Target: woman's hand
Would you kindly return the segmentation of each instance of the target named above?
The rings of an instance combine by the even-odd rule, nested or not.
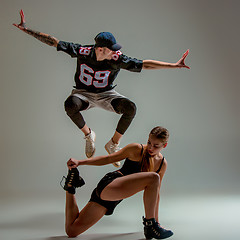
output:
[[[67,165],[69,169],[76,168],[77,168],[79,164],[78,163],[79,161],[73,158],[70,158],[67,163]]]

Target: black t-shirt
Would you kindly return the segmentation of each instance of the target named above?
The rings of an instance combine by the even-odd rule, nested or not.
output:
[[[120,51],[116,51],[111,60],[97,61],[95,51],[94,45],[83,45],[68,42],[60,41],[57,46],[57,51],[62,51],[68,54],[72,57],[77,59],[77,66],[75,76],[76,89],[85,89],[91,92],[101,92],[114,89],[113,82],[119,73],[120,69],[123,69],[134,72],[141,72],[142,68],[143,61],[138,59],[129,57],[125,55]]]

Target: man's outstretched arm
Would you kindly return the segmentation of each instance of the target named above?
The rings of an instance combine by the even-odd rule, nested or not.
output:
[[[143,69],[149,70],[154,69],[178,68],[186,68],[190,69],[190,67],[186,65],[185,64],[185,59],[187,56],[189,52],[189,50],[187,50],[183,55],[180,60],[175,63],[170,63],[164,62],[153,60],[143,60]]]
[[[50,36],[52,35],[47,34],[32,30],[26,27],[26,24],[23,11],[21,10],[20,12],[21,20],[20,24],[12,24],[24,32],[34,37],[42,42],[51,46],[57,47],[59,40],[54,37]]]

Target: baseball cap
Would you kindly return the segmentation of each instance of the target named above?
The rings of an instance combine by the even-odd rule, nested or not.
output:
[[[116,40],[112,33],[108,32],[100,32],[94,39],[96,43],[96,46],[99,47],[106,47],[110,49],[111,50],[116,51],[122,48],[122,46],[116,42]]]

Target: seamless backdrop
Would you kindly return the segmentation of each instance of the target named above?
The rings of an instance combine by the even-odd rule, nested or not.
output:
[[[168,146],[163,152],[168,161],[168,168],[163,187],[164,194],[206,194],[210,193],[239,194],[239,166],[239,124],[240,120],[239,107],[240,103],[239,90],[239,42],[240,38],[239,27],[239,1],[205,1],[190,1],[126,0],[119,1],[111,0],[72,0],[68,1],[60,0],[41,1],[19,0],[1,0],[0,17],[1,42],[0,49],[0,71],[1,75],[0,100],[1,116],[0,132],[1,165],[0,170],[1,198],[6,199],[25,194],[61,195],[62,191],[59,185],[62,175],[66,174],[66,162],[70,157],[85,158],[83,135],[65,114],[63,104],[74,84],[76,60],[56,50],[23,33],[11,24],[20,21],[19,10],[23,9],[29,28],[51,34],[60,40],[70,41],[85,44],[92,44],[96,33],[109,30],[123,46],[122,50],[126,55],[142,59],[153,59],[171,62],[176,62],[186,50],[191,49],[186,62],[192,69],[185,69],[145,71],[139,74],[122,70],[116,80],[117,90],[135,102],[138,108],[137,115],[121,142],[121,146],[134,142],[146,143],[148,132],[156,125],[162,125],[169,129],[171,135]],[[99,109],[95,109],[84,113],[87,123],[97,133],[96,146],[96,155],[106,154],[104,146],[111,136],[119,119],[118,115]],[[90,192],[104,173],[114,169],[112,165],[101,167],[82,167],[80,170],[88,185],[82,189],[83,195],[89,196]]]

